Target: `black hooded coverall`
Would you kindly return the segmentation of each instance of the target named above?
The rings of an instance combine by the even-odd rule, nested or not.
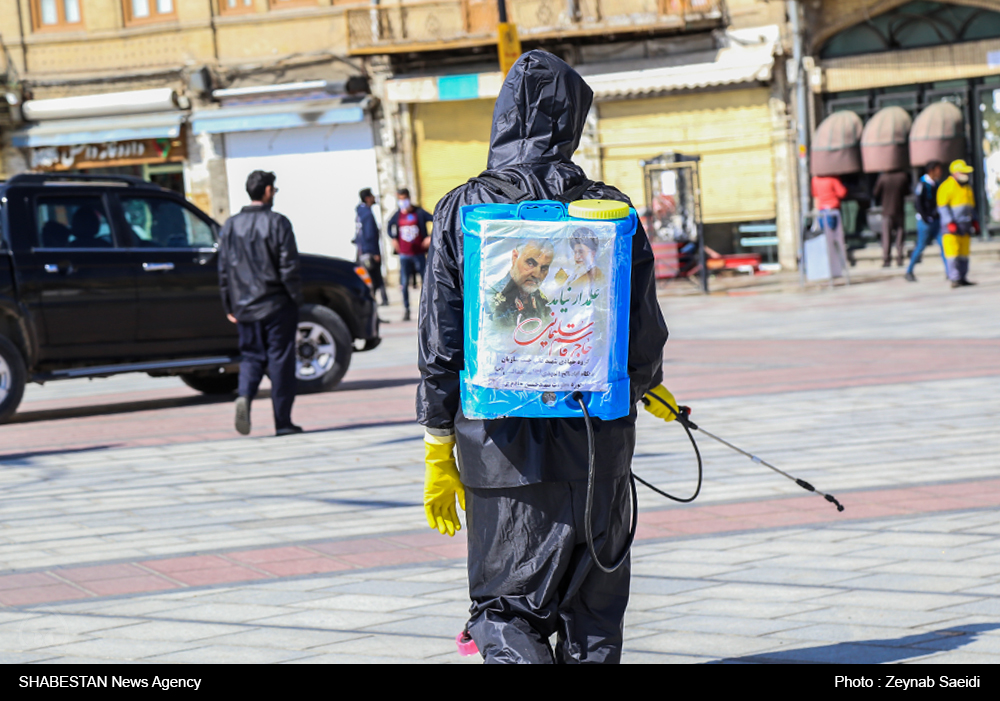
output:
[[[628,599],[630,568],[628,561],[612,575],[595,568],[585,543],[583,518],[588,467],[588,443],[584,419],[506,418],[488,421],[467,419],[461,412],[459,374],[463,367],[463,241],[460,222],[460,206],[511,200],[478,181],[455,188],[439,202],[434,215],[434,231],[420,307],[419,362],[422,377],[417,396],[418,421],[433,435],[455,434],[461,478],[466,494],[471,612],[469,630],[486,662],[619,662],[621,653],[624,614]],[[562,60],[537,49],[521,56],[505,78],[494,112],[487,175],[507,181],[535,199],[551,199],[585,182],[584,171],[570,160],[579,143],[593,94],[580,76]],[[595,420],[597,477],[593,513],[595,549],[606,564],[618,557],[627,538],[629,523],[629,474],[635,439],[635,404],[644,393],[662,382],[662,350],[668,334],[655,296],[654,263],[649,241],[641,227],[633,238],[628,366],[633,403],[629,416],[611,421]],[[629,201],[621,192],[602,183],[594,183],[578,198]],[[558,640],[554,654],[548,640],[556,632]]]

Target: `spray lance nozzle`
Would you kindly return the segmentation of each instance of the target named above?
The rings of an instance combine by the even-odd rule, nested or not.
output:
[[[804,480],[796,478],[772,465],[759,457],[743,450],[719,437],[701,428],[689,419],[691,408],[679,405],[676,411],[669,403],[652,393],[647,393],[642,398],[642,402],[648,406],[651,402],[651,397],[665,406],[675,415],[677,421],[687,430],[690,437],[690,430],[697,430],[716,441],[745,456],[755,463],[763,465],[789,479],[808,491],[814,492],[836,506],[839,513],[844,511],[844,506],[832,495],[820,491]]]

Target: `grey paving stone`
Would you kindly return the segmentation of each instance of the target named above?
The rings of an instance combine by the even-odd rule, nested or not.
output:
[[[132,625],[114,629],[112,633],[114,638],[125,640],[140,640],[167,641],[175,643],[195,642],[227,634],[234,634],[244,631],[243,627],[210,622],[193,622],[182,620],[172,620],[159,618],[155,619],[138,620]]]
[[[895,608],[875,608],[856,606],[830,606],[807,611],[793,613],[787,616],[788,620],[823,623],[866,624],[886,627],[905,628],[951,625],[963,617],[940,610],[934,611],[918,611]]]
[[[781,632],[771,637],[786,640],[811,641],[836,641],[840,643],[879,641],[882,645],[892,646],[895,641],[903,639],[913,634],[912,629],[899,627],[885,627],[872,625],[867,622],[845,623],[821,623],[801,626]]]
[[[319,648],[314,652],[327,654],[389,656],[399,659],[421,660],[441,655],[453,655],[460,658],[454,638],[460,630],[449,637],[437,637],[401,634],[369,636],[342,642],[336,642]]]
[[[288,613],[264,619],[257,619],[255,623],[262,626],[292,628],[301,628],[313,630],[340,632],[357,632],[381,624],[410,619],[406,614],[394,614],[370,612],[362,612],[338,610],[315,610],[311,610]]]
[[[217,645],[243,647],[256,647],[281,650],[309,651],[336,643],[360,639],[366,635],[362,633],[348,633],[313,630],[305,630],[298,628],[267,627],[263,626],[222,633],[201,639],[200,643],[207,646]]]
[[[900,573],[880,573],[863,575],[850,581],[850,587],[861,589],[878,589],[899,592],[951,592],[978,585],[982,580],[973,577],[934,575],[904,574]]]
[[[199,621],[225,623],[244,623],[280,615],[287,614],[291,609],[279,606],[265,606],[258,604],[233,604],[214,602],[197,602],[182,608],[175,609],[169,613],[171,619],[190,621]]]
[[[944,612],[965,615],[978,614],[996,617],[1000,618],[1000,598],[994,597],[983,597],[985,598],[975,599],[952,605],[943,607],[940,610]]]
[[[68,656],[73,657],[90,657],[95,659],[116,660],[144,660],[150,657],[196,646],[194,642],[180,643],[173,641],[130,639],[121,639],[107,636],[96,639],[84,640],[62,645],[51,646],[47,649],[60,657]]]
[[[455,592],[452,582],[424,582],[367,578],[361,581],[342,584],[331,587],[327,591],[346,594],[365,594],[383,596],[418,597],[427,595],[432,596],[436,593],[443,592]],[[467,588],[463,588],[462,593],[467,595]],[[462,582],[466,579],[463,571]]]
[[[714,659],[758,653],[775,647],[775,642],[753,637],[692,632],[673,631],[668,633],[647,636],[635,641],[631,651],[642,653],[665,653],[684,656],[701,655]]]
[[[853,590],[847,589],[842,591],[833,593],[821,601],[828,606],[835,607],[862,607],[922,611],[933,611],[945,608],[950,605],[967,601],[968,597],[956,594],[907,592],[865,589],[867,590]]]
[[[769,619],[750,617],[695,615],[685,615],[670,618],[661,622],[652,622],[644,624],[645,627],[667,631],[679,631],[744,636],[760,636],[792,629],[810,624],[787,619]]]
[[[727,616],[735,618],[772,619],[780,619],[784,617],[793,617],[809,612],[827,610],[824,605],[814,602],[752,601],[737,599],[712,598],[704,598],[699,600],[673,605],[666,609],[656,609],[657,612],[666,611],[688,615]]]
[[[399,612],[420,605],[425,601],[414,597],[352,594],[339,594],[332,596],[314,599],[303,605],[292,607],[299,608],[348,611],[365,612]]]
[[[631,577],[631,592],[641,594],[667,595],[700,590],[717,586],[716,582],[709,582],[694,580],[688,580],[663,577],[635,576]]]
[[[144,658],[144,662],[155,663],[200,664],[270,664],[290,661],[307,656],[308,652],[244,646],[211,645],[178,650]]]
[[[416,616],[389,622],[365,626],[364,630],[368,632],[396,635],[431,636],[454,642],[455,637],[463,630],[467,620],[467,615],[453,617],[443,616]]]

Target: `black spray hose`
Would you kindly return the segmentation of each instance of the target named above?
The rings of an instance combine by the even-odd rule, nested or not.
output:
[[[669,409],[691,436],[689,428],[697,430],[716,441],[749,458],[755,463],[763,465],[794,482],[801,487],[822,497],[837,507],[838,512],[843,512],[844,508],[834,496],[820,491],[804,480],[796,478],[754,455],[745,451],[698,426],[688,418],[690,410],[685,407],[680,407],[680,413],[668,403],[653,393],[643,397],[642,401],[648,405],[649,401],[646,396],[651,396]],[[699,455],[699,470],[701,464]],[[699,474],[699,487],[700,485],[700,472]]]
[[[620,568],[627,558],[634,540],[637,528],[638,508],[634,474],[630,474],[630,481],[632,521],[628,538],[619,557],[611,566],[604,565],[598,557],[594,544],[592,530],[592,511],[596,472],[595,457],[595,441],[591,418],[583,400],[583,394],[578,391],[573,393],[572,398],[578,402],[584,414],[588,440],[588,473],[587,492],[585,510],[585,533],[587,545],[591,556],[596,566],[602,571],[610,574]],[[610,516],[607,537],[611,538]]]

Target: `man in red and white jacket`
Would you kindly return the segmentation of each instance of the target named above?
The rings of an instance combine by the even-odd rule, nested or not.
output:
[[[400,279],[404,309],[403,321],[410,321],[409,283],[417,276],[423,279],[426,259],[425,255],[430,243],[426,224],[433,222],[432,215],[411,202],[409,190],[401,187],[397,193],[399,207],[389,220],[388,231],[393,246],[400,259]]]

